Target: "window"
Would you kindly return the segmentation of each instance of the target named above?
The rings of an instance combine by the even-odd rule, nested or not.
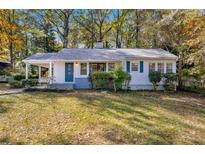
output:
[[[90,72],[91,74],[91,72],[102,71],[106,71],[106,63],[90,63],[89,67],[90,65],[90,70],[89,68]]]
[[[108,71],[113,71],[115,68],[115,63],[108,63]]]
[[[172,69],[172,63],[167,63],[166,66],[166,72],[168,73],[172,73],[173,72]]]
[[[163,73],[164,73],[164,63],[158,63],[158,72]]]
[[[151,72],[155,71],[155,63],[149,63],[149,72]]]
[[[81,63],[80,75],[87,75],[87,63]]]
[[[132,68],[131,70],[137,72],[138,70],[138,63],[134,62],[136,63],[132,63],[131,69]]]

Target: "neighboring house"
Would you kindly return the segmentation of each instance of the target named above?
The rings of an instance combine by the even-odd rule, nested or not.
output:
[[[66,48],[57,53],[38,53],[31,56],[23,60],[26,64],[26,78],[28,78],[28,68],[29,64],[39,66],[39,79],[41,82],[41,67],[46,67],[49,71],[49,81],[50,85],[60,88],[67,88],[86,89],[90,88],[90,84],[88,80],[88,75],[94,71],[108,71],[118,67],[122,67],[124,71],[130,72],[131,76],[130,88],[134,90],[137,89],[152,89],[152,85],[149,81],[149,76],[148,78],[149,71],[159,71],[163,73],[170,72],[176,72],[176,64],[177,56],[174,55],[164,50],[160,49],[142,49],[138,48],[134,49],[111,49],[97,48],[93,49],[79,48]]]
[[[0,82],[6,82],[8,78],[5,74],[5,71],[4,71],[8,66],[9,68],[10,63],[11,62],[0,59]]]
[[[11,64],[9,63],[11,62],[0,59],[0,70],[1,70],[9,66]]]

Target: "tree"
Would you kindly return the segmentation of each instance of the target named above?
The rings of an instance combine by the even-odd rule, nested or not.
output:
[[[7,58],[6,55],[5,49],[7,46],[8,40],[8,38],[9,40],[8,35],[6,31],[7,28],[11,28],[11,26],[8,21],[5,17],[7,13],[6,14],[6,10],[0,10],[0,58],[6,59]]]
[[[69,10],[66,9],[62,10],[49,10],[53,13],[52,14],[50,17],[50,22],[54,25],[59,36],[63,44],[63,48],[67,48],[68,46],[68,41],[69,43],[68,37],[70,29],[70,19],[73,12],[73,10]]]
[[[1,22],[1,30],[0,28],[1,34],[1,43],[0,47],[4,53],[7,51],[9,51],[9,57],[11,64],[12,68],[14,68],[14,64],[16,53],[18,53],[22,46],[22,41],[21,32],[20,30],[21,26],[17,23],[18,21],[18,12],[14,10],[1,10],[0,18]]]
[[[97,41],[99,42],[103,42],[105,35],[111,30],[113,26],[112,21],[111,23],[109,19],[109,15],[111,11],[112,10],[94,10],[94,15],[93,13],[94,18],[94,22],[97,28],[97,35],[98,33]]]
[[[94,43],[98,41],[97,40],[95,33],[96,35],[96,26],[94,22],[94,10],[77,10],[73,16],[74,21],[76,21],[79,25],[79,29],[83,32],[81,33],[83,40],[81,41],[85,42],[86,46],[89,47],[93,48],[94,47]],[[90,39],[85,39],[88,38]]]
[[[197,68],[190,65],[189,64],[190,59],[193,59],[191,60],[193,64],[195,63],[197,67],[200,66],[198,62],[199,62],[197,57],[201,57],[202,58],[203,56],[199,54],[200,48],[197,44],[201,44],[202,49],[204,48],[202,44],[203,44],[203,35],[204,31],[203,27],[203,16],[199,17],[199,11],[197,10],[171,10],[164,18],[164,19],[159,22],[158,23],[160,27],[161,31],[161,38],[162,36],[161,42],[162,44],[166,44],[164,42],[169,45],[169,49],[175,54],[179,57],[178,62],[178,75],[179,87],[181,87],[181,80],[183,73],[183,69],[188,66],[191,71],[191,68]],[[203,70],[205,70],[203,66],[199,68]]]
[[[129,11],[127,10],[121,10],[117,9],[119,10],[114,10],[112,11],[114,19],[115,19],[113,28],[114,30],[115,38],[115,42],[116,48],[121,48],[123,35],[123,27],[126,21],[126,15],[127,15]]]
[[[54,52],[55,50],[55,35],[54,28],[50,20],[51,14],[50,10],[32,10],[31,13],[32,17],[33,15],[33,20],[30,21],[30,24],[32,24],[36,26],[35,30],[37,31],[33,31],[35,36],[33,37],[36,37],[36,43],[37,41],[39,45],[43,50],[45,52]],[[38,29],[36,29],[37,27]]]

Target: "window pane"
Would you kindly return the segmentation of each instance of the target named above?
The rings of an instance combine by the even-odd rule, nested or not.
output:
[[[172,69],[172,63],[167,63],[166,66],[166,72],[168,73],[172,73],[173,72]]]
[[[158,72],[163,73],[164,73],[164,63],[158,63]]]
[[[132,71],[138,71],[138,63],[132,63]]]
[[[98,71],[106,71],[106,65],[103,63],[99,63],[98,66]]]
[[[87,75],[87,63],[81,63],[81,67],[80,74],[83,75]]]
[[[155,63],[149,63],[149,72],[151,72],[155,71]]]
[[[90,72],[102,71],[106,71],[106,64],[104,63],[90,63],[89,67],[90,65],[90,70],[89,68]]]
[[[108,71],[113,71],[115,68],[115,64],[113,63],[108,63]]]

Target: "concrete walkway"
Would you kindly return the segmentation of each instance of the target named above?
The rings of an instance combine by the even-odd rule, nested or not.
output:
[[[19,88],[21,89],[0,89],[0,95],[11,94],[20,93],[24,91],[24,88]]]

